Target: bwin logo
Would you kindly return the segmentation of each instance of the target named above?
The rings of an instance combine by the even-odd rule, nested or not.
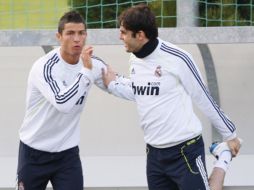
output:
[[[147,86],[135,86],[133,82],[132,83],[132,87],[134,94],[141,95],[159,95],[159,89],[160,91],[159,84],[152,85],[151,82],[150,83],[149,81]]]

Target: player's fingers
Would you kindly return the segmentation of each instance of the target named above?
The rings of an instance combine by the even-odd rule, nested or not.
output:
[[[105,79],[106,77],[106,73],[105,68],[102,68],[101,70],[102,74],[102,78]]]
[[[112,68],[110,65],[107,65],[107,73],[108,75],[112,75],[116,76],[117,74]]]
[[[107,73],[112,73],[113,69],[112,68],[110,65],[107,65]]]
[[[93,47],[89,46],[85,46],[82,50],[81,57],[82,55],[84,59],[85,58],[91,57],[91,56],[93,52]]]
[[[91,46],[84,46],[82,50],[82,52],[89,52],[93,50],[93,47]]]
[[[237,154],[237,153],[236,149],[231,149],[231,153],[234,158]]]
[[[85,46],[87,47],[83,47],[82,51],[80,56],[83,62],[84,66],[85,67],[91,70],[92,68],[92,63],[91,56],[93,52],[93,48],[90,46]]]
[[[238,152],[239,153],[241,145],[239,144],[238,144],[234,146],[231,150],[233,157],[237,156]]]
[[[91,47],[90,47],[85,51],[87,52],[89,56],[91,56],[93,52],[93,48]]]
[[[242,145],[242,139],[238,138],[237,139],[235,143],[234,150],[235,156],[238,154]]]

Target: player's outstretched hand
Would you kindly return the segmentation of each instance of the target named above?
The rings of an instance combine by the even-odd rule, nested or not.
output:
[[[85,47],[84,47],[82,51],[80,56],[83,62],[84,67],[88,69],[92,70],[92,63],[91,58],[93,51],[93,47],[89,46]]]
[[[116,74],[113,70],[108,64],[106,69],[107,69],[106,71],[103,67],[102,70],[102,76],[103,82],[106,87],[108,87],[108,86],[111,81],[115,81],[116,79]]]
[[[235,157],[238,153],[241,147],[242,143],[242,139],[235,137],[237,138],[235,138],[231,140],[227,141],[227,143],[231,151],[233,157]]]

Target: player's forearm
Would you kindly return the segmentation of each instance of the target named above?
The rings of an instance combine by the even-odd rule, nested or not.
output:
[[[52,78],[51,82],[47,82],[45,83],[43,79],[41,82],[34,83],[34,84],[40,91],[45,98],[59,111],[65,113],[69,113],[72,109],[77,103],[83,103],[93,82],[93,76],[90,71],[86,69],[82,69],[76,79],[73,83],[67,86],[63,85],[61,80],[57,78]]]
[[[128,100],[135,101],[134,93],[133,92],[131,86],[130,86],[127,84],[122,83],[117,81],[111,81],[108,86],[108,89],[110,93],[118,97]]]

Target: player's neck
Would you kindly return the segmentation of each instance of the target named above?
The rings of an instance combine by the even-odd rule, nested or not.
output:
[[[134,55],[139,58],[143,58],[151,54],[156,48],[159,42],[158,39],[152,39],[154,40],[149,40],[148,42],[144,44],[142,48],[137,52],[133,52]]]
[[[69,64],[72,64],[73,65],[78,63],[79,61],[79,57],[81,56],[77,55],[73,55],[61,52],[61,56],[64,61]]]

